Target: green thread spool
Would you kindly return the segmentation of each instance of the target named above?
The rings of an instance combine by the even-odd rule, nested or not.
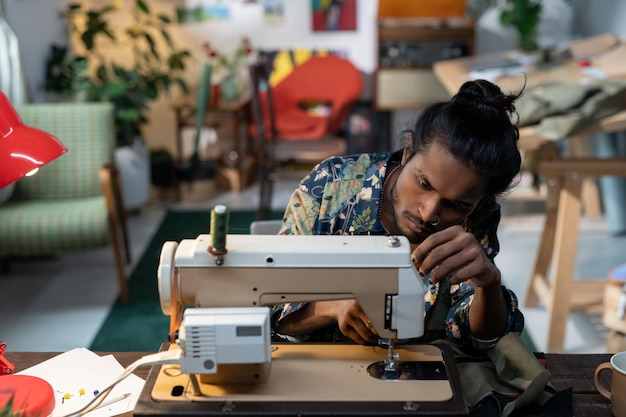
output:
[[[210,224],[211,232],[210,251],[214,254],[222,254],[226,253],[226,239],[228,231],[229,213],[227,208],[223,205],[217,205],[211,212],[211,217]]]

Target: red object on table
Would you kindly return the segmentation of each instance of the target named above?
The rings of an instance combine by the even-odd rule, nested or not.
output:
[[[6,405],[12,400],[13,414],[25,417],[46,417],[50,415],[54,409],[56,404],[53,389],[48,382],[40,378],[26,375],[7,375],[0,378],[0,410],[3,410]]]
[[[10,361],[3,356],[3,354],[6,349],[7,344],[3,342],[0,342],[0,376],[3,374],[10,374],[13,372],[14,366]]]

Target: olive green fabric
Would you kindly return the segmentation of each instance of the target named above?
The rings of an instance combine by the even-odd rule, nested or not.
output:
[[[522,95],[516,102],[516,108],[519,119],[518,126],[525,126],[532,125],[537,134],[548,140],[557,140],[569,136],[599,120],[623,110],[626,102],[626,80],[611,79],[593,80],[586,84],[570,84],[558,82],[547,83],[527,88]]]
[[[506,395],[520,395],[517,399],[508,403],[502,411],[502,416],[508,416],[515,410],[528,405],[541,405],[546,399],[545,389],[551,376],[547,370],[537,359],[534,354],[516,333],[509,333],[497,341],[494,347],[486,351],[484,355],[474,356],[462,351],[456,346],[443,340],[436,343],[449,345],[453,350],[461,380],[464,397],[469,407],[476,405],[484,396],[494,392]]]
[[[109,227],[109,216],[98,172],[105,162],[111,162],[115,141],[113,115],[113,106],[109,103],[38,103],[16,106],[16,110],[25,124],[38,128],[53,134],[68,147],[68,152],[41,168],[36,175],[19,180],[10,199],[0,206],[0,256],[17,256],[48,255],[83,249],[106,246],[110,242]]]

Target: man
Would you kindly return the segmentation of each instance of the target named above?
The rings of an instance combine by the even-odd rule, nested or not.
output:
[[[481,350],[492,347],[505,333],[522,331],[524,317],[518,309],[516,295],[502,286],[500,272],[493,261],[499,249],[496,232],[500,217],[500,209],[495,198],[507,190],[519,171],[521,162],[517,144],[519,133],[509,117],[515,112],[514,101],[519,95],[505,95],[496,85],[484,80],[466,82],[451,100],[431,105],[421,113],[404,149],[392,154],[366,154],[331,158],[320,163],[302,181],[291,197],[281,229],[280,234],[389,234],[406,236],[411,243],[412,260],[428,286],[426,297],[426,332],[420,342],[446,338],[464,348]],[[348,339],[361,344],[376,343],[378,335],[356,300],[345,300],[287,304],[275,308],[273,328],[277,334],[305,341],[344,341]]]

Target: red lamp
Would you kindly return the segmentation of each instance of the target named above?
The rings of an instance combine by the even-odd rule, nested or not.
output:
[[[52,135],[39,129],[25,125],[5,95],[0,91],[0,189],[25,176],[34,174],[39,168],[67,152],[67,147]]]

